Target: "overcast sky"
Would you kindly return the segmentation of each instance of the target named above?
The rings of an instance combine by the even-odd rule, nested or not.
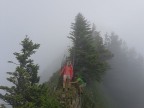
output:
[[[6,76],[5,72],[14,70],[14,65],[6,63],[9,59],[15,61],[14,57],[13,52],[20,51],[21,48],[19,44],[21,40],[25,39],[25,35],[28,35],[34,42],[42,44],[34,57],[36,63],[40,64],[40,71],[43,72],[48,66],[48,65],[52,64],[55,59],[59,57],[60,54],[64,53],[66,48],[70,45],[70,41],[66,38],[69,35],[71,22],[74,22],[74,19],[77,13],[81,12],[86,18],[89,21],[96,24],[98,30],[103,32],[103,33],[107,32],[109,33],[113,31],[126,41],[130,47],[136,47],[138,51],[144,54],[144,47],[143,49],[144,44],[143,40],[144,32],[144,1],[142,0],[0,0],[0,48],[1,55],[0,58],[0,67],[1,71],[0,80],[0,85],[5,84],[5,80]]]

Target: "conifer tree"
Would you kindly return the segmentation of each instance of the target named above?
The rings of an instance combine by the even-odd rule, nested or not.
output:
[[[104,62],[112,57],[112,54],[105,45],[102,37],[100,33],[100,31],[97,31],[95,25],[96,24],[93,24],[92,31],[92,36],[94,41],[93,44],[95,48],[95,49],[99,56],[99,60],[102,62]]]
[[[70,51],[71,53],[72,58],[73,56],[74,62],[74,71],[76,72],[80,72],[83,70],[81,69],[88,70],[88,62],[86,58],[88,58],[88,53],[92,52],[90,50],[90,48],[92,48],[91,44],[90,44],[92,40],[91,35],[91,29],[89,24],[85,18],[83,17],[81,13],[80,13],[76,16],[75,21],[75,23],[72,23],[71,29],[74,30],[70,32],[70,37],[68,38],[72,39],[73,43],[73,45],[74,45]]]
[[[36,63],[35,65],[34,62],[31,58],[30,60],[31,55],[35,53],[37,51],[34,51],[40,47],[40,44],[34,44],[27,36],[23,41],[22,40],[20,44],[22,47],[21,52],[15,52],[14,54],[19,63],[16,65],[18,65],[15,70],[14,72],[8,72],[6,73],[10,75],[10,77],[6,79],[13,84],[11,87],[5,86],[0,86],[0,89],[5,91],[6,92],[3,96],[3,94],[0,94],[0,98],[4,100],[6,102],[13,106],[13,108],[16,108],[21,107],[28,102],[34,101],[33,100],[35,94],[32,94],[32,91],[30,90],[34,89],[34,88],[39,81],[38,72],[39,67]],[[12,63],[17,64],[15,63],[11,61],[8,62]]]
[[[92,27],[91,29],[89,22],[85,19],[81,13],[80,13],[76,16],[75,20],[74,24],[73,22],[71,27],[72,31],[71,30],[70,34],[69,38],[72,39],[73,45],[73,46],[70,50],[71,57],[73,58],[74,64],[74,71],[75,73],[78,72],[82,74],[86,79],[92,80],[97,79],[99,81],[101,80],[101,76],[106,69],[106,67],[105,63],[100,61],[99,56],[99,54],[95,47],[93,43],[94,43]]]

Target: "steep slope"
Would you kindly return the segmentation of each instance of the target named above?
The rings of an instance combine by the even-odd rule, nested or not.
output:
[[[86,86],[84,90],[84,92],[79,98],[78,94],[78,90],[76,86],[72,85],[70,90],[68,91],[63,92],[62,85],[62,78],[60,77],[58,72],[56,72],[56,74],[55,72],[51,78],[48,83],[51,88],[54,92],[53,92],[56,97],[57,97],[57,101],[58,99],[61,105],[60,108],[113,108],[110,106],[112,106],[109,102],[107,96],[105,96],[105,92],[103,86],[102,88],[102,84],[99,83],[95,81],[95,82],[92,83],[94,84],[88,85]]]

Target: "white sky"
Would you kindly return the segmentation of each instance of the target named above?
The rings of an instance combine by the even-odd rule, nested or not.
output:
[[[47,67],[49,65],[61,54],[65,52],[65,50],[70,43],[67,37],[69,35],[71,22],[74,22],[74,19],[77,13],[80,12],[85,16],[87,20],[91,22],[96,24],[98,30],[102,31],[103,33],[107,32],[109,33],[113,31],[117,34],[128,43],[128,45],[132,47],[136,47],[138,51],[144,54],[144,50],[143,46],[144,46],[143,40],[144,32],[144,1],[142,0],[0,0],[0,52],[1,50],[0,65],[1,72],[0,79],[1,79],[0,84],[5,84],[5,80],[6,76],[5,72],[9,71],[13,71],[14,65],[7,63],[8,60],[15,60],[13,53],[19,51],[21,47],[19,46],[20,41],[24,39],[27,34],[34,42],[42,44],[40,48],[34,57],[36,62],[40,65],[40,71],[43,72]]]

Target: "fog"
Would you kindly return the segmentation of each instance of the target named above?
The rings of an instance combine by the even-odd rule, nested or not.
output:
[[[68,48],[71,44],[70,40],[66,37],[69,35],[71,22],[74,22],[74,19],[77,13],[81,12],[89,21],[97,26],[97,30],[101,31],[102,34],[109,33],[113,31],[120,36],[123,40],[125,40],[129,47],[135,47],[138,53],[144,54],[144,50],[143,46],[144,46],[143,40],[144,30],[143,31],[144,25],[144,5],[143,7],[144,2],[141,0],[98,0],[38,0],[22,0],[24,1],[16,0],[1,0],[0,3],[0,51],[1,49],[0,66],[1,71],[0,80],[0,85],[10,85],[6,80],[7,75],[6,74],[7,71],[14,71],[16,65],[12,64],[8,64],[7,61],[11,60],[17,62],[14,57],[13,52],[19,52],[21,48],[19,44],[25,37],[27,34],[32,41],[41,45],[36,54],[32,56],[35,62],[40,65],[39,75],[41,76],[42,81],[46,81],[52,74],[54,72],[60,67],[61,61]],[[136,108],[141,108],[140,106]]]
[[[124,43],[121,43],[121,39],[116,35],[115,34],[111,34],[111,42],[108,46],[108,48],[113,54],[114,55],[113,58],[108,61],[110,68],[106,73],[104,77],[103,84],[104,90],[107,96],[111,103],[113,103],[114,106],[110,108],[140,108],[144,107],[144,102],[143,104],[144,96],[143,92],[144,90],[144,83],[143,85],[144,79],[144,57],[139,54],[132,48],[128,48]]]

